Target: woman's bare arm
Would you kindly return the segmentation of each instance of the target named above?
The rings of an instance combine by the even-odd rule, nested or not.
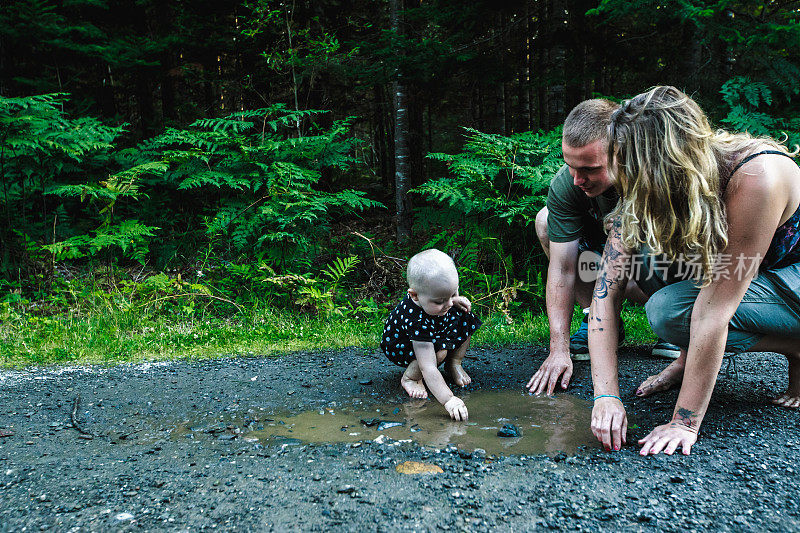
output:
[[[599,274],[595,287],[589,317],[589,333],[588,338],[595,397],[604,396],[595,401],[592,416],[592,431],[607,450],[618,450],[626,442],[627,432],[627,419],[625,410],[619,397],[617,357],[619,313],[630,273],[631,253],[622,246],[620,221],[615,220],[612,224],[602,257]]]
[[[728,325],[754,277],[785,211],[788,199],[786,181],[779,175],[769,172],[769,162],[756,159],[741,168],[729,187],[725,199],[728,227],[728,245],[718,258],[714,270],[715,279],[700,291],[692,311],[690,330],[690,341],[683,381],[672,419],[669,423],[656,428],[642,440],[641,454],[673,453],[680,445],[684,454],[688,454],[705,415],[721,364],[727,339]]]

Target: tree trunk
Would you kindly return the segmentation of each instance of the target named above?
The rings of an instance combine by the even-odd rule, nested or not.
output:
[[[158,131],[151,88],[146,73],[140,72],[137,76],[135,86],[137,106],[140,118],[140,130],[143,138],[150,138]]]
[[[391,186],[391,181],[388,167],[389,151],[386,132],[386,109],[383,88],[379,85],[375,85],[373,89],[375,102],[374,120],[375,124],[375,139],[374,144],[376,148],[375,152],[376,166],[378,165],[381,182],[385,190],[390,190]]]
[[[546,130],[550,129],[549,124],[550,123],[548,94],[547,88],[549,77],[548,66],[548,50],[551,45],[550,41],[549,28],[550,27],[549,2],[540,2],[539,6],[538,27],[535,50],[536,62],[537,84],[538,129]]]
[[[397,240],[399,245],[406,245],[409,241],[412,223],[411,216],[412,215],[408,199],[408,193],[410,183],[409,174],[409,141],[408,137],[409,125],[408,94],[403,74],[398,68],[393,85],[395,117],[394,121],[395,201],[397,224]],[[400,35],[400,18],[401,0],[390,0],[391,28],[394,33]]]
[[[531,30],[529,5],[526,0],[523,15],[525,18],[524,31],[524,35],[521,41],[521,51],[519,59],[521,67],[518,72],[518,118],[517,131],[529,131],[531,126],[530,87],[531,83],[530,68],[531,46]]]
[[[411,189],[423,184],[425,163],[424,155],[425,149],[424,122],[424,110],[425,106],[424,97],[426,91],[415,90],[415,87],[407,86],[406,89],[409,96],[407,100],[408,106],[408,138],[409,160],[408,177]],[[414,207],[409,204],[409,208]]]
[[[566,57],[565,37],[566,38],[565,22],[567,18],[566,7],[564,0],[553,0],[551,4],[551,10],[546,24],[550,37],[548,51],[548,72],[547,99],[549,120],[547,125],[547,129],[554,127],[565,118],[565,105],[566,89],[565,85],[566,79],[565,63]]]
[[[168,123],[173,123],[177,120],[176,105],[176,88],[175,77],[177,72],[177,63],[173,52],[169,50],[162,55],[161,70],[161,99],[162,113],[164,121]]]
[[[507,135],[507,122],[506,115],[507,111],[506,102],[506,91],[505,85],[502,79],[495,81],[495,123],[494,132]],[[505,33],[505,27],[506,23],[504,15],[498,12],[498,27],[497,31],[499,34],[500,63],[504,65],[506,61],[507,40]],[[500,68],[503,73],[505,73],[505,68]]]

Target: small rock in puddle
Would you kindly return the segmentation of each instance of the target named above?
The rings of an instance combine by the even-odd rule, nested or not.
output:
[[[360,380],[359,383],[361,385],[368,385],[372,384],[372,380],[368,379],[364,379],[366,380]]]
[[[382,431],[389,428],[403,426],[405,425],[405,422],[393,421],[387,420],[383,420],[376,418],[372,418],[370,419],[361,419],[360,422],[368,427],[375,427],[377,431]]]
[[[497,436],[503,438],[510,438],[521,437],[522,435],[519,429],[516,425],[512,424],[504,424],[501,429],[497,431]]]

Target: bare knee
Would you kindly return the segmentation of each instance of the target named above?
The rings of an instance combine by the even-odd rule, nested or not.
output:
[[[436,352],[436,354],[437,364],[441,364],[446,358],[448,354],[448,350],[444,349]]]
[[[548,217],[548,211],[547,207],[543,207],[536,215],[535,224],[537,236],[546,255],[549,259],[549,246],[550,242],[548,232],[548,227],[547,223]]]

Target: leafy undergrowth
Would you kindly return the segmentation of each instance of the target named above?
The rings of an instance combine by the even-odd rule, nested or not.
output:
[[[135,309],[110,309],[103,312],[42,316],[26,312],[20,313],[6,306],[0,325],[0,366],[17,368],[36,365],[63,364],[110,364],[190,358],[212,358],[226,356],[267,356],[293,352],[358,347],[376,350],[384,322],[378,315],[363,317],[352,316],[334,317],[319,316],[271,308],[243,310],[225,318],[208,315],[145,315]],[[482,317],[484,325],[475,336],[473,347],[484,345],[498,346],[523,343],[546,346],[550,342],[546,315],[524,313],[509,324],[502,313]],[[654,339],[642,307],[626,306],[623,311],[628,345],[651,343]],[[573,330],[578,327],[579,313],[575,314]]]

